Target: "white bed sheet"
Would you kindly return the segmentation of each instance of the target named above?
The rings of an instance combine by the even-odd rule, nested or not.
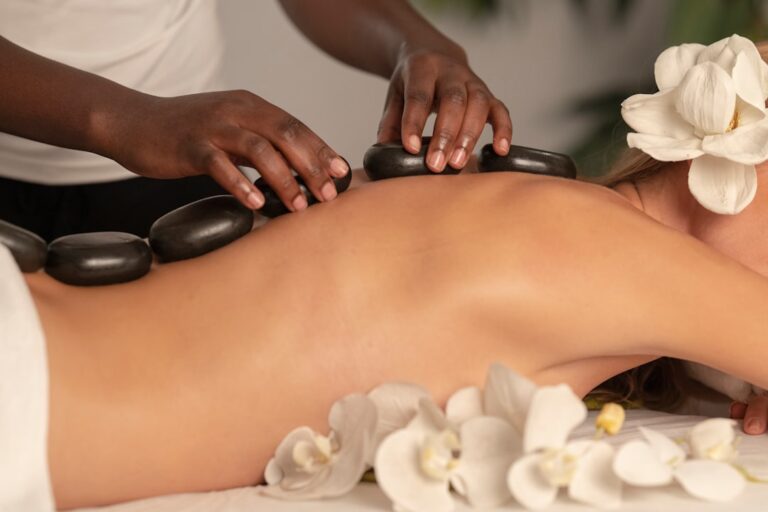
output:
[[[243,512],[384,512],[392,510],[389,502],[376,486],[371,484],[360,484],[351,494],[339,499],[308,502],[282,502],[260,497],[254,488],[243,488],[220,492],[168,496],[97,509],[86,509],[92,512]],[[768,511],[768,484],[748,484],[746,491],[736,501],[720,504],[706,503],[690,497],[676,485],[655,489],[637,490],[625,487],[623,506],[616,510],[620,512],[729,512],[733,511],[748,512]],[[703,418],[702,417],[673,415],[642,410],[629,411],[625,429],[610,442],[619,443],[638,436],[637,427],[641,425],[654,428],[672,437],[679,436]],[[758,436],[742,436],[740,462],[762,477],[768,477],[768,435]],[[546,510],[553,512],[583,511],[591,508],[571,501],[561,493],[557,503]],[[577,432],[577,436],[589,437],[594,432],[591,421],[582,426]],[[511,503],[498,510],[522,510],[517,504]],[[459,504],[457,512],[469,512],[470,508]]]

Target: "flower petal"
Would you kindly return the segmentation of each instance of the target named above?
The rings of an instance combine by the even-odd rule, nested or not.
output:
[[[735,447],[735,436],[734,427],[737,423],[733,420],[724,418],[713,418],[703,421],[694,426],[689,433],[689,443],[693,457],[700,459],[708,459],[723,462],[732,462],[737,455]]]
[[[756,165],[768,160],[768,118],[761,121],[741,126],[732,131],[723,134],[704,137],[701,148],[708,154],[724,158],[747,165]]]
[[[740,472],[729,464],[708,460],[691,460],[684,463],[675,470],[675,477],[687,492],[693,496],[704,500],[718,502],[730,501],[742,493],[746,485],[746,480]]]
[[[410,512],[432,511],[439,512],[449,512],[454,510],[454,502],[449,492],[448,483],[444,481],[427,477],[421,470],[419,463],[419,455],[424,436],[422,432],[416,430],[404,429],[395,432],[383,440],[377,452],[375,460],[376,476],[379,487],[389,498],[398,510]]]
[[[673,478],[673,472],[671,466],[662,462],[658,455],[647,442],[640,440],[633,440],[626,443],[619,448],[613,462],[613,472],[623,481],[634,486],[645,487],[655,487],[669,484]]]
[[[765,99],[762,86],[762,68],[753,66],[746,54],[741,51],[737,56],[732,75],[736,93],[743,104],[737,105],[739,113],[739,123],[746,124],[762,120],[766,116],[765,109]]]
[[[516,458],[522,454],[520,437],[511,425],[504,420],[494,417],[478,417],[466,421],[461,428],[461,438],[462,450],[457,475],[461,478],[465,496],[473,508],[496,508],[512,498],[506,481],[506,473]]]
[[[714,63],[718,65],[727,72],[730,73],[735,62],[736,52],[730,43],[732,38],[728,37],[715,42],[711,44],[701,51],[697,59],[697,64],[708,62]]]
[[[377,424],[367,459],[371,465],[377,448],[385,437],[396,430],[403,428],[414,418],[419,408],[419,401],[423,398],[429,398],[431,394],[424,388],[415,384],[403,383],[386,383],[375,388],[368,395],[376,407],[378,416]]]
[[[673,88],[652,95],[644,94],[639,94],[632,96],[623,102],[621,113],[624,120],[631,128],[640,133],[662,136],[680,140],[694,139],[694,127],[680,116],[675,107],[676,92]]]
[[[274,457],[269,461],[265,469],[264,478],[268,485],[276,485],[282,480],[283,476],[283,472],[276,462]]]
[[[446,418],[442,410],[433,402],[431,398],[422,398],[419,402],[419,409],[416,415],[406,427],[410,430],[418,431],[425,435],[436,434],[445,430],[455,430],[455,426],[450,423]]]
[[[734,82],[726,71],[714,63],[707,62],[695,66],[689,70],[677,89],[676,108],[683,119],[695,127],[703,135],[720,134],[726,132],[735,114],[736,102],[736,94]]]
[[[294,446],[302,442],[310,443],[314,443],[315,432],[308,427],[300,427],[290,432],[281,442],[276,449],[275,455],[268,468],[272,476],[276,475],[279,469],[280,473],[279,486],[289,489],[299,488],[308,484],[313,479],[313,475],[302,470],[295,462],[293,456]]]
[[[460,389],[449,398],[446,405],[446,416],[449,421],[456,425],[460,425],[472,418],[478,417],[483,415],[483,394],[479,387],[473,386]]]
[[[659,161],[668,161],[672,162],[692,159],[700,156],[704,154],[701,148],[701,140],[694,137],[689,139],[681,140],[661,136],[636,133],[628,133],[627,138],[629,148],[637,148]]]
[[[539,466],[541,456],[537,454],[531,454],[518,459],[509,470],[507,477],[508,488],[513,496],[520,504],[529,509],[541,509],[553,503],[558,493],[558,488],[549,484],[542,475]]]
[[[568,437],[573,429],[584,421],[587,416],[587,408],[579,397],[565,384],[543,387],[535,392],[526,418],[525,431],[523,445],[525,454],[543,448],[560,448],[564,446]]]
[[[689,189],[698,202],[710,211],[720,214],[738,214],[751,203],[755,196],[757,187],[757,177],[755,167],[750,165],[745,165],[721,158],[704,155],[692,161],[688,177]]]
[[[656,84],[659,90],[676,87],[682,80],[688,70],[696,64],[698,56],[706,47],[700,44],[682,44],[682,45],[670,47],[661,53],[657,59],[654,68]]]
[[[612,446],[604,442],[594,442],[580,459],[568,489],[569,496],[576,501],[604,508],[613,508],[619,506],[621,502],[622,483],[613,470],[615,451]]]
[[[668,437],[653,429],[643,427],[639,427],[639,431],[649,444],[657,459],[662,463],[668,466],[673,467],[683,462],[686,458],[686,453],[680,446]]]
[[[509,422],[522,434],[526,417],[533,395],[537,388],[534,383],[502,365],[498,363],[493,363],[489,370],[485,385],[484,396],[484,409],[486,414],[502,418]]]

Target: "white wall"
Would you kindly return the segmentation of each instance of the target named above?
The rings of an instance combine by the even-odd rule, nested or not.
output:
[[[647,76],[661,47],[667,3],[663,0],[639,0],[628,24],[619,26],[614,23],[607,8],[615,3],[602,0],[592,2],[589,20],[585,21],[574,8],[572,0],[541,0],[515,1],[528,8],[514,15],[509,11],[509,0],[500,0],[507,8],[492,20],[477,22],[455,14],[425,13],[440,29],[465,47],[476,72],[510,108],[515,126],[514,143],[564,151],[583,134],[586,120],[579,122],[565,118],[562,114],[571,100]],[[363,152],[373,143],[386,89],[385,81],[338,63],[315,48],[291,25],[275,0],[221,0],[221,12],[228,39],[228,50],[225,71],[229,86],[249,89],[300,118],[356,166],[361,164]]]

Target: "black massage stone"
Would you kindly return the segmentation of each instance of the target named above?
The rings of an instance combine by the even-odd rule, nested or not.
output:
[[[142,239],[132,234],[115,232],[97,232],[69,235],[56,239],[49,245],[46,272],[57,280],[67,284],[79,286],[100,286],[127,282],[140,278],[149,272],[152,262],[152,255],[150,249]]]
[[[256,180],[254,184],[262,193],[265,199],[265,204],[259,211],[260,214],[270,218],[274,218],[289,213],[290,210],[284,205],[277,194],[267,183],[262,176]],[[346,175],[340,178],[332,178],[338,195],[344,192],[350,187],[352,177],[352,173],[351,169]],[[319,201],[310,193],[303,180],[300,176],[295,176],[301,191],[304,195],[309,205],[315,204]]]
[[[572,179],[576,178],[577,170],[573,160],[567,155],[519,146],[512,145],[507,156],[498,156],[490,143],[482,148],[478,165],[479,171],[484,172],[513,171],[552,176]]]
[[[422,141],[421,150],[417,154],[408,153],[401,144],[376,144],[369,148],[364,155],[363,166],[368,177],[373,181],[392,178],[424,175],[447,174],[459,174],[461,170],[446,166],[442,173],[434,173],[427,167],[426,156],[431,138],[426,136]]]
[[[45,265],[47,252],[47,244],[42,238],[33,233],[7,222],[0,220],[0,243],[9,249],[21,271],[27,273],[35,272],[41,269]]]
[[[150,229],[149,243],[160,262],[172,262],[197,257],[222,247],[247,234],[252,228],[254,217],[252,211],[241,204],[234,196],[222,195],[202,199],[186,205],[166,214],[154,222]]]

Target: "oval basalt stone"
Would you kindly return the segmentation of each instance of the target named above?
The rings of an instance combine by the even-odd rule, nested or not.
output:
[[[157,219],[150,228],[149,239],[150,246],[161,262],[172,262],[197,257],[225,246],[247,234],[252,229],[254,217],[252,211],[240,203],[234,196],[222,195],[202,199],[181,207]]]
[[[442,173],[433,173],[426,165],[426,155],[431,139],[430,137],[423,137],[419,153],[413,154],[405,150],[402,144],[389,143],[385,144],[379,143],[370,147],[364,155],[363,166],[367,176],[373,181],[393,178],[425,175],[458,174],[461,170],[446,166]]]
[[[290,211],[283,203],[277,194],[261,176],[253,183],[262,193],[265,199],[265,205],[257,211],[266,217],[273,218],[289,213]],[[332,179],[338,195],[344,192],[350,187],[352,179],[352,168],[342,177]],[[294,176],[299,186],[301,191],[307,200],[308,205],[312,205],[319,202],[310,192],[301,176]],[[346,161],[349,168],[349,163]]]
[[[0,243],[9,249],[21,271],[25,273],[30,273],[38,271],[45,265],[47,253],[47,244],[41,237],[29,231],[8,222],[0,220]]]
[[[63,236],[53,241],[48,247],[48,255],[45,271],[52,277],[64,283],[77,286],[98,286],[122,283],[132,281],[145,275],[149,272],[152,262],[152,253],[144,240],[132,234],[116,232],[96,232]]]
[[[499,172],[503,171],[531,173],[572,179],[576,178],[577,170],[574,161],[567,155],[531,148],[512,145],[507,156],[497,155],[492,145],[488,144],[482,148],[478,164],[479,172]]]

